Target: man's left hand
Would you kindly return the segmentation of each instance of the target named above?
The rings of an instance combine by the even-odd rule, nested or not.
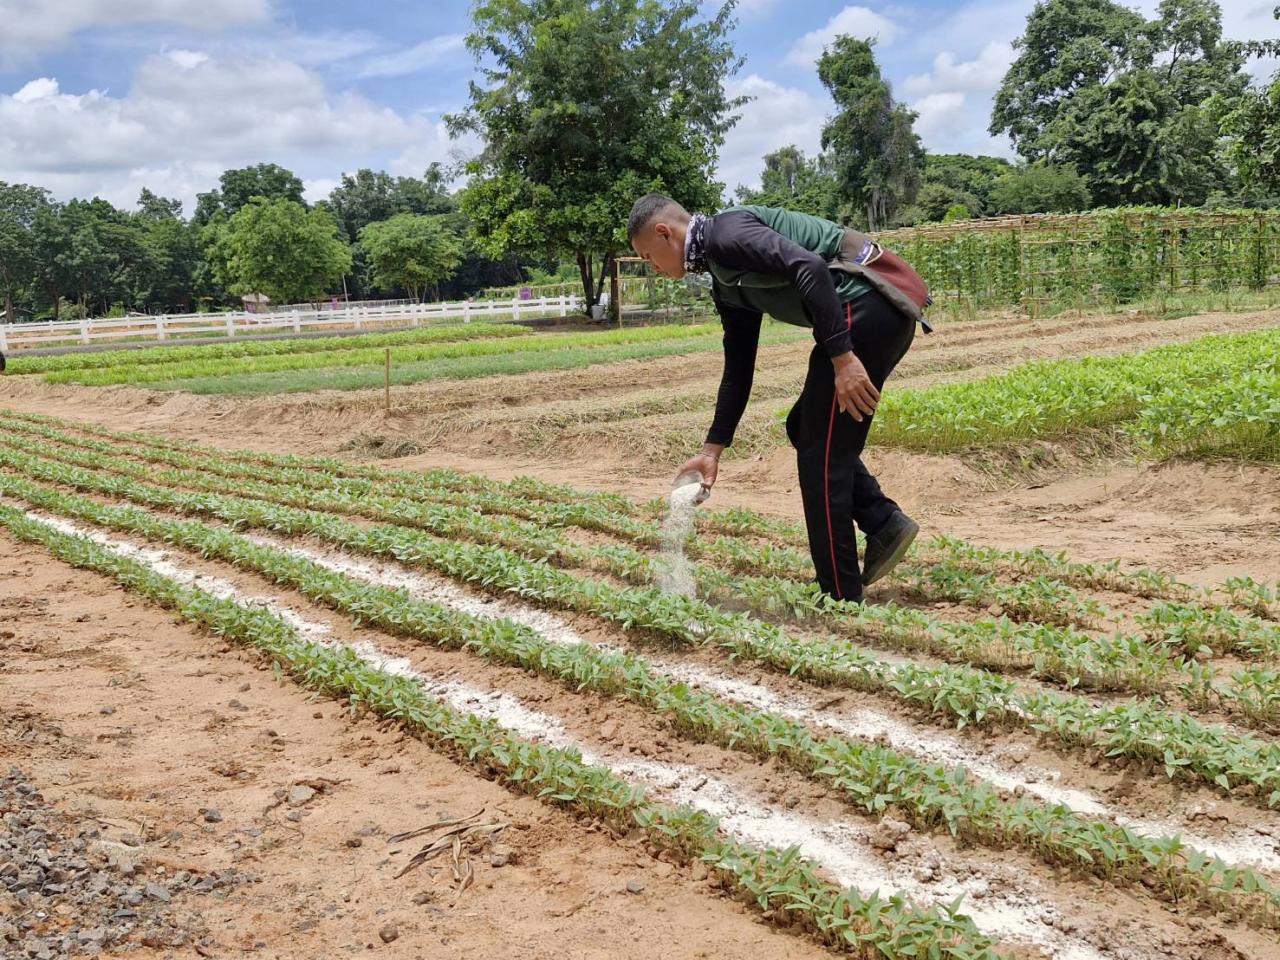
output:
[[[868,375],[864,366],[854,353],[851,351],[831,359],[835,368],[835,392],[840,409],[850,414],[856,420],[860,422],[866,417],[870,417],[875,412],[880,395],[879,391]]]

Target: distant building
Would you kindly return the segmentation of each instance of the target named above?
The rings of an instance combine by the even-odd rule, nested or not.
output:
[[[247,312],[252,313],[264,313],[271,301],[265,294],[255,293],[250,293],[242,296],[241,298]]]

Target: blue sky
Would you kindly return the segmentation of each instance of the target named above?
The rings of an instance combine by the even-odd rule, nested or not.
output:
[[[0,179],[44,185],[61,198],[98,195],[130,207],[143,185],[191,204],[227,168],[264,161],[279,162],[301,175],[313,200],[326,194],[343,172],[367,166],[418,175],[430,161],[457,159],[476,149],[474,142],[450,142],[440,118],[463,105],[475,64],[462,46],[471,4],[460,0],[368,0],[360,4],[287,0],[0,0]],[[719,178],[730,187],[757,182],[762,154],[789,143],[814,151],[831,104],[816,78],[815,60],[826,42],[839,33],[878,37],[878,56],[896,96],[920,112],[917,128],[929,150],[1011,154],[1006,140],[987,135],[991,97],[1013,55],[1010,42],[1020,34],[1035,0],[910,0],[881,7],[813,0],[742,0],[733,43],[747,61],[730,86],[754,97],[720,153]],[[1224,0],[1226,35],[1242,39],[1280,34],[1270,12],[1275,0]],[[1158,0],[1137,0],[1135,6],[1150,14]]]

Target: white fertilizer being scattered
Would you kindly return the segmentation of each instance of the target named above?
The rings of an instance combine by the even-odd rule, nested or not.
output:
[[[655,566],[656,582],[663,592],[685,596],[695,596],[696,589],[690,563],[684,552],[684,543],[692,531],[696,506],[708,497],[699,477],[698,481],[677,485],[670,494],[668,510],[661,529],[661,555]]]

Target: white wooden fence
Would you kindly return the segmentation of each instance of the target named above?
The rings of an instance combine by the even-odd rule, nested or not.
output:
[[[518,299],[341,307],[335,310],[323,305],[311,311],[296,310],[265,313],[232,312],[122,317],[36,323],[0,324],[0,352],[23,347],[51,347],[69,343],[89,344],[98,341],[126,339],[157,339],[204,334],[229,337],[283,331],[373,329],[389,326],[417,326],[444,320],[518,321],[539,316],[565,316],[578,309],[578,297],[571,295],[524,300]]]

